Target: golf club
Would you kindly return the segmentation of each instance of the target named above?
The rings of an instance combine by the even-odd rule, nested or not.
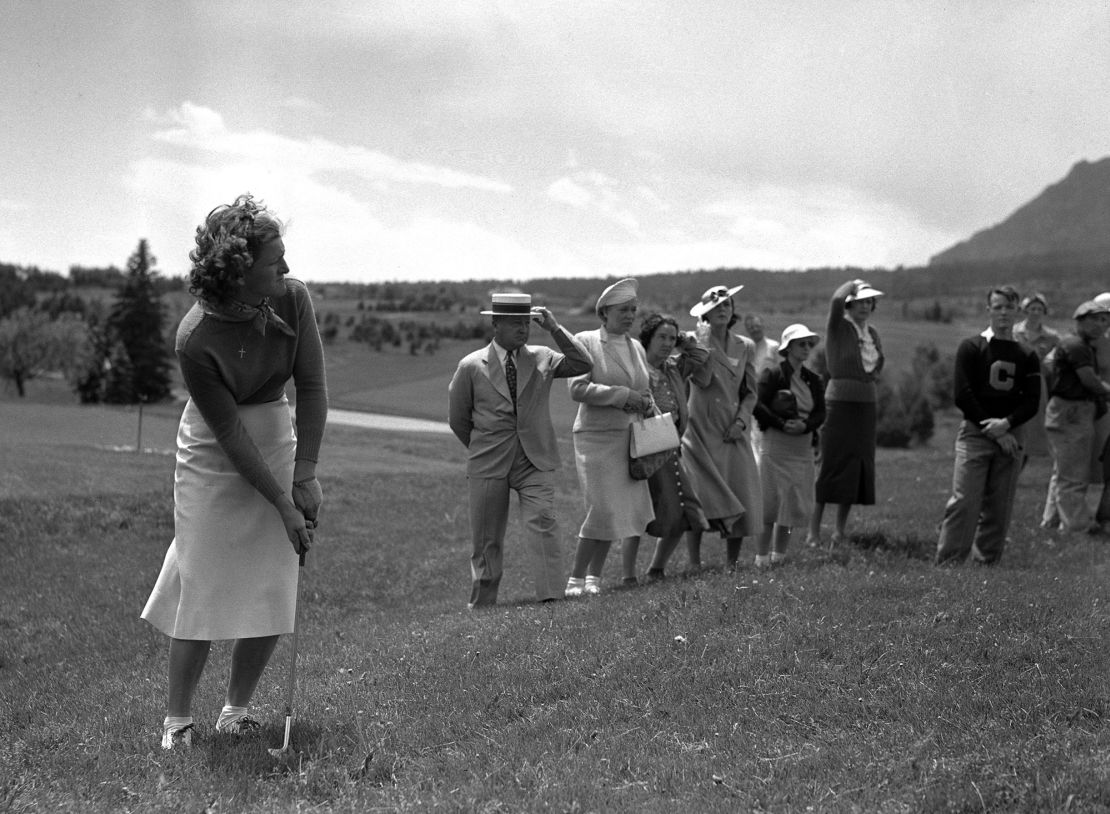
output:
[[[272,757],[279,758],[288,756],[291,752],[291,730],[293,715],[293,702],[295,689],[298,635],[299,597],[302,572],[298,571],[297,599],[294,610],[294,622],[292,634],[292,649],[288,676],[285,709],[285,724],[283,745],[279,748],[272,748],[268,750]],[[299,554],[299,569],[303,569],[305,562],[305,552]]]

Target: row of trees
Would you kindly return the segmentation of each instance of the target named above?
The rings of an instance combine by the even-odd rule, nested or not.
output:
[[[64,374],[82,403],[117,403],[158,402],[171,394],[171,363],[165,335],[167,316],[159,288],[159,277],[147,241],[143,238],[129,260],[112,305],[108,310],[99,302],[90,302],[62,288],[42,286],[43,280],[9,266],[0,267],[0,290],[7,294],[0,302],[0,376],[13,383],[20,398],[26,395],[26,383],[53,371]],[[52,292],[40,300],[36,291]]]

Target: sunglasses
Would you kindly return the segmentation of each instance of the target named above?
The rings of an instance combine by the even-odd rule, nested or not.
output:
[[[802,348],[811,349],[817,346],[818,342],[814,340],[795,340],[795,342],[798,346]]]

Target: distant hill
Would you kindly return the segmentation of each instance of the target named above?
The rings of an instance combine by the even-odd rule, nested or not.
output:
[[[1053,258],[1063,262],[1097,263],[1110,257],[1110,156],[1094,162],[1079,161],[1063,180],[1046,188],[1040,195],[1018,209],[1001,223],[976,233],[971,237],[932,257],[930,266],[1003,261],[1016,259]]]

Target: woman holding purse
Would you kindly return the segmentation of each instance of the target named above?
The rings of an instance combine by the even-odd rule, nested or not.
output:
[[[597,329],[578,333],[574,339],[588,351],[593,366],[591,372],[569,379],[570,395],[580,406],[572,429],[576,467],[585,504],[585,516],[580,529],[572,573],[565,590],[566,597],[600,594],[601,574],[612,540],[623,540],[627,546],[638,546],[639,536],[654,516],[647,481],[633,479],[629,472],[629,426],[635,417],[654,414],[647,363],[643,347],[629,336],[638,309],[638,283],[633,279],[623,279],[603,290],[594,308],[603,325]]]

